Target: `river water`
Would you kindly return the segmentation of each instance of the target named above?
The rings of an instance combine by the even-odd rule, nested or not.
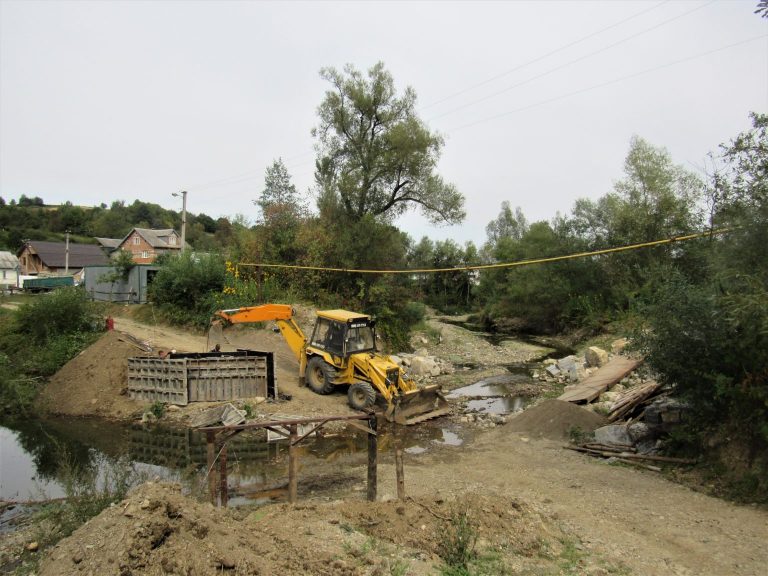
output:
[[[67,465],[93,470],[101,475],[119,458],[127,459],[142,479],[163,479],[179,482],[187,492],[193,492],[205,485],[206,463],[206,445],[204,436],[194,430],[112,422],[99,419],[53,418],[6,422],[0,428],[0,500],[17,502],[36,501],[63,496],[63,472]],[[243,433],[228,442],[229,483],[234,504],[238,504],[238,494],[283,485],[287,479],[287,442],[267,442],[264,431],[250,435]],[[339,462],[341,467],[363,466],[367,458],[367,436],[353,428],[342,433],[308,438],[300,444],[300,460],[302,467],[310,470],[316,465]],[[399,442],[407,453],[417,455],[440,446],[461,446],[469,433],[442,419],[395,431],[391,425],[380,425],[379,450],[383,453],[390,452],[394,442]]]

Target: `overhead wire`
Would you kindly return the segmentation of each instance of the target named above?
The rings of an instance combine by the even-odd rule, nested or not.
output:
[[[449,134],[480,124],[494,120],[513,114],[558,101],[577,95],[641,76],[656,71],[674,66],[748,43],[768,38],[768,35],[761,35],[687,57],[671,62],[660,65],[594,85],[566,93],[559,96],[537,102],[504,112],[483,118],[472,122],[448,129],[445,133]]]
[[[589,257],[640,249],[687,241],[708,236],[711,237],[728,233],[732,229],[719,229],[696,233],[610,248],[551,257],[521,260],[512,262],[463,266],[444,268],[418,269],[356,269],[329,267],[259,263],[251,263],[240,262],[235,265],[241,267],[268,268],[279,268],[284,269],[367,274],[424,274],[509,268]]]
[[[551,56],[595,37],[603,33],[656,9],[670,1],[671,0],[664,0],[651,7],[640,11],[588,35],[563,45],[542,55],[489,78],[466,88],[421,107],[421,110],[425,110],[490,83],[545,59]]]
[[[447,116],[456,112],[478,104],[501,95],[568,67],[609,50],[670,23],[680,19],[714,3],[717,0],[711,0],[708,2],[698,6],[688,11],[663,21],[643,30],[587,54],[571,60],[553,68],[488,95],[439,114],[433,116],[428,120],[433,120]]]

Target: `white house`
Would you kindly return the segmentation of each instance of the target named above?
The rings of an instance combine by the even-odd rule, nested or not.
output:
[[[18,287],[20,268],[20,263],[18,258],[13,253],[5,251],[0,251],[0,291],[5,291],[9,289],[9,287]]]

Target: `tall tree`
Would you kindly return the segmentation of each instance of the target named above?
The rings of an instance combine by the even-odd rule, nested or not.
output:
[[[454,185],[446,182],[435,171],[444,142],[441,136],[430,131],[415,113],[416,92],[408,86],[401,97],[397,95],[392,77],[380,61],[368,71],[366,76],[348,64],[342,73],[333,68],[323,68],[320,76],[332,84],[318,110],[319,124],[312,132],[317,141],[316,179],[320,193],[320,207],[335,206],[357,222],[367,215],[389,222],[412,207],[419,207],[424,215],[433,222],[457,223],[464,219],[464,199]]]
[[[289,211],[297,213],[301,210],[301,201],[295,185],[291,181],[291,177],[282,159],[278,157],[266,170],[264,187],[258,199],[253,202],[262,210],[262,214],[265,220],[269,218],[271,213],[275,211]]]

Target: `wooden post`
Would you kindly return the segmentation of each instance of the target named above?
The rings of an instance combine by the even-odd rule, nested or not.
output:
[[[217,487],[213,468],[215,463],[215,431],[206,431],[207,445],[207,465],[208,485],[211,503],[216,505]]]
[[[372,415],[368,421],[368,425],[371,431],[368,434],[368,464],[367,487],[367,500],[372,502],[376,501],[377,495],[377,433],[377,420],[375,415]]]
[[[396,474],[397,494],[398,500],[404,501],[406,499],[404,483],[403,451],[402,446],[402,437],[400,433],[400,427],[395,425],[394,430],[395,462]]]
[[[222,445],[220,456],[220,481],[221,503],[221,507],[227,507],[228,501],[228,489],[227,466],[227,446],[225,441]]]
[[[397,445],[395,452],[396,475],[397,479],[397,496],[399,500],[404,500],[406,499],[404,483],[403,453],[401,447]]]
[[[264,303],[263,299],[262,276],[262,272],[261,267],[256,267],[257,275],[257,282],[258,290],[257,297],[259,303]]]
[[[297,480],[298,448],[296,444],[295,444],[298,438],[297,428],[297,424],[293,424],[288,427],[290,432],[289,441],[289,484],[288,499],[291,504],[297,503]]]

